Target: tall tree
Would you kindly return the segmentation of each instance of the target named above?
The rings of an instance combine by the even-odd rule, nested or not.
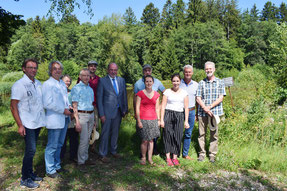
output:
[[[174,4],[173,5],[173,15],[174,17],[173,22],[174,20],[174,25],[176,29],[184,23],[185,17],[185,2],[184,4],[183,0],[176,0],[178,1]]]
[[[258,21],[259,17],[259,10],[257,9],[256,4],[254,4],[250,11],[250,14],[252,21]]]
[[[187,15],[187,22],[190,23],[194,24],[195,22],[200,21],[203,19],[204,15],[203,15],[205,11],[204,12],[204,8],[203,1],[201,0],[189,0],[188,4]]]
[[[280,22],[286,22],[287,20],[287,7],[285,3],[283,1],[280,5],[279,10],[279,16]]]
[[[275,5],[275,4],[270,1],[269,1],[267,2],[266,2],[262,11],[261,16],[261,21],[266,21],[273,20],[275,21],[278,14],[278,9]]]
[[[172,27],[173,21],[173,17],[172,4],[171,0],[167,0],[165,4],[164,5],[161,16],[161,20],[160,21],[163,27],[167,30],[171,29]]]
[[[154,7],[154,4],[153,3],[149,3],[151,4],[147,5],[143,11],[141,19],[142,23],[146,24],[152,27],[154,27],[159,23],[160,17],[159,9]]]
[[[128,7],[125,12],[123,16],[124,22],[125,25],[129,28],[137,24],[137,20],[135,15],[131,7]]]

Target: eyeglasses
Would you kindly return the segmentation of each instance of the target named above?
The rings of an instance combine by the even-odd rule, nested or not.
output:
[[[37,70],[39,68],[37,67],[24,67],[27,69],[33,69]]]

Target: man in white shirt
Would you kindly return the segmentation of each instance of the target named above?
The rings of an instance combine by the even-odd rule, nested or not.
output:
[[[66,86],[64,82],[60,78],[62,75],[63,65],[58,61],[54,61],[49,64],[49,74],[50,78],[43,83],[43,89],[42,87],[43,95],[43,104],[46,111],[46,127],[48,130],[48,142],[45,151],[45,159],[46,173],[48,177],[53,178],[59,177],[59,173],[65,171],[61,168],[60,161],[60,154],[65,138],[69,120],[68,116],[72,114],[69,110],[68,95]]]
[[[182,157],[185,159],[191,160],[191,158],[188,154],[191,142],[192,131],[194,126],[194,124],[196,117],[195,107],[196,105],[196,92],[198,88],[198,83],[192,80],[193,71],[193,67],[190,65],[185,65],[183,69],[184,77],[184,79],[181,79],[181,81],[180,88],[185,90],[188,92],[189,100],[189,104],[188,106],[189,110],[189,114],[188,121],[190,128],[186,129],[185,130],[184,136],[183,147]]]
[[[33,181],[42,181],[43,179],[34,174],[33,169],[33,158],[35,154],[36,150],[36,144],[40,131],[41,127],[45,126],[45,115],[42,102],[42,98],[41,85],[40,81],[36,80],[35,77],[37,73],[38,66],[38,62],[34,59],[26,59],[22,65],[22,69],[25,75],[12,86],[11,95],[11,111],[14,118],[18,126],[18,133],[24,138],[25,142],[25,152],[23,160],[22,169],[21,186],[29,188],[35,188],[39,187],[39,184]]]

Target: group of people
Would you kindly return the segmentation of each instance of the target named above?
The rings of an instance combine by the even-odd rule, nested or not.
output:
[[[135,117],[137,121],[137,131],[142,140],[141,145],[141,159],[140,164],[146,165],[146,155],[150,164],[154,164],[152,160],[152,156],[153,152],[157,152],[156,140],[160,135],[160,131],[159,127],[163,128],[163,134],[164,152],[166,156],[166,162],[168,166],[175,166],[180,165],[178,158],[180,155],[182,138],[184,133],[182,157],[189,160],[192,158],[187,155],[190,147],[192,131],[194,126],[195,120],[199,120],[199,136],[198,140],[200,149],[198,161],[203,161],[206,155],[205,146],[205,138],[207,127],[210,126],[210,141],[209,156],[210,162],[214,163],[217,152],[218,138],[218,125],[220,118],[223,114],[223,109],[222,104],[223,98],[226,94],[223,80],[218,79],[214,75],[216,65],[212,62],[206,62],[205,65],[206,78],[198,83],[192,80],[193,68],[190,64],[183,67],[184,78],[182,80],[179,74],[174,74],[171,76],[172,88],[166,90],[159,80],[151,76],[152,68],[149,64],[143,67],[143,78],[137,81],[134,87],[134,106]],[[158,92],[159,89],[163,94],[161,105],[159,100],[160,96]],[[185,130],[183,134],[183,127]]]
[[[52,61],[48,68],[50,78],[42,84],[35,78],[39,64],[37,60],[29,58],[24,61],[22,65],[24,76],[12,86],[11,95],[11,108],[12,114],[18,126],[18,133],[25,139],[25,152],[22,167],[22,175],[20,185],[29,188],[39,187],[38,181],[44,180],[33,172],[33,160],[36,150],[36,144],[41,127],[46,127],[48,131],[48,139],[45,151],[45,158],[46,176],[53,178],[59,177],[61,172],[67,171],[61,167],[61,159],[65,156],[67,138],[70,142],[70,160],[77,162],[78,167],[96,163],[89,158],[89,145],[92,130],[98,128],[98,120],[102,122],[98,153],[102,162],[107,164],[110,160],[109,154],[116,159],[120,157],[117,151],[118,137],[121,121],[128,111],[127,94],[125,80],[117,75],[118,67],[116,63],[109,63],[107,70],[107,75],[101,78],[95,74],[98,63],[94,61],[88,62],[88,67],[80,71],[78,82],[70,91],[70,87],[72,80],[69,75],[62,75],[63,65],[58,61]],[[196,119],[199,123],[199,145],[200,149],[198,161],[203,161],[206,155],[205,146],[205,136],[208,125],[210,129],[210,137],[209,159],[213,163],[217,152],[218,138],[218,118],[223,115],[222,101],[225,94],[224,82],[214,76],[215,66],[214,62],[205,62],[206,78],[198,83],[192,80],[193,70],[191,64],[183,67],[184,78],[182,80],[178,73],[171,76],[172,88],[166,89],[160,81],[152,76],[152,67],[147,64],[143,66],[143,77],[134,84],[134,109],[137,132],[141,139],[141,164],[146,165],[146,153],[148,162],[153,166],[152,154],[157,151],[157,140],[161,134],[160,127],[163,128],[164,153],[166,154],[166,161],[168,166],[180,165],[178,159],[180,155],[182,138],[184,134],[182,158],[191,159],[188,155],[193,127]],[[164,93],[160,104],[160,96],[158,90]],[[95,143],[90,148],[95,153]]]
[[[107,156],[109,151],[114,158],[118,158],[117,147],[117,142],[119,129],[122,117],[128,112],[126,87],[124,79],[117,76],[118,66],[114,63],[109,63],[107,71],[108,75],[102,78],[95,75],[97,62],[91,60],[88,64],[88,69],[81,69],[79,76],[79,82],[69,91],[72,79],[67,75],[62,75],[63,69],[62,63],[58,61],[52,61],[49,65],[48,69],[50,78],[41,85],[41,82],[35,79],[38,67],[38,61],[30,58],[24,61],[22,65],[24,76],[12,86],[11,95],[11,112],[18,126],[18,133],[25,138],[25,152],[22,167],[22,175],[20,185],[29,188],[35,188],[39,187],[38,181],[44,180],[33,172],[33,160],[36,150],[36,144],[41,128],[46,127],[48,131],[48,136],[47,145],[45,149],[45,159],[46,175],[51,178],[59,177],[61,173],[67,171],[61,167],[61,158],[63,158],[66,148],[66,139],[70,138],[70,159],[77,162],[78,166],[95,164],[93,160],[89,160],[89,145],[92,129],[97,128],[99,117],[102,123],[101,136],[99,147],[99,153],[103,162],[109,162]],[[96,149],[93,144],[92,149]]]

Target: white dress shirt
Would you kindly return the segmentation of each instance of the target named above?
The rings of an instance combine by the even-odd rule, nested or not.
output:
[[[62,80],[59,81],[51,77],[48,80],[43,83],[42,91],[43,95],[43,103],[44,107],[46,110],[46,128],[49,129],[60,129],[64,128],[65,124],[65,119],[64,110],[69,108],[68,95],[66,86]]]

